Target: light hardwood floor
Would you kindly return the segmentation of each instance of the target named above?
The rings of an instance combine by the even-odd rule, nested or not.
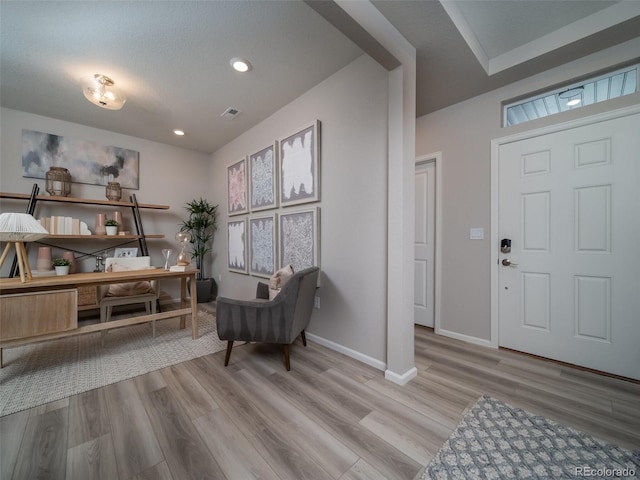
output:
[[[433,457],[469,408],[484,393],[631,449],[640,449],[640,385],[597,375],[508,351],[487,349],[436,335],[429,329],[416,327],[415,351],[418,376],[403,388],[385,380],[379,371],[310,342],[305,349],[298,341],[291,349],[292,372],[284,370],[281,348],[267,345],[244,345],[234,349],[229,367],[223,368],[224,351],[5,417],[0,420],[0,479],[189,479],[193,478],[246,479],[334,479],[353,480],[414,479]]]

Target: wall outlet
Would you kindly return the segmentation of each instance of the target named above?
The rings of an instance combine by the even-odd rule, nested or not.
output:
[[[314,301],[314,308],[316,309],[320,309],[320,298],[319,296],[315,296]]]

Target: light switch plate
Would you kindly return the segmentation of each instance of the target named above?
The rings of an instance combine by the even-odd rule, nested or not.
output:
[[[470,228],[470,239],[475,240],[485,239],[484,238],[484,228],[480,227],[474,227]]]

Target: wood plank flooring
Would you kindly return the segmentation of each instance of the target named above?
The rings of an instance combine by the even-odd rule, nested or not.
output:
[[[224,351],[8,416],[0,419],[0,479],[204,479],[329,479],[352,480],[414,479],[433,457],[470,407],[483,393],[582,430],[613,443],[635,450],[640,449],[640,385],[602,376],[504,350],[492,350],[436,335],[429,329],[416,327],[415,352],[419,376],[403,387],[387,382],[379,371],[310,342],[305,349],[298,340],[291,349],[292,371],[284,370],[281,347],[257,344],[234,347],[229,367],[223,367]]]

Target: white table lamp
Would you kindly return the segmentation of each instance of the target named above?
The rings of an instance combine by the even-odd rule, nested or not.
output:
[[[0,216],[0,241],[8,242],[0,258],[0,267],[2,267],[11,247],[12,243],[15,246],[18,262],[21,280],[23,283],[32,279],[32,275],[24,242],[35,241],[48,235],[47,230],[32,216],[28,214],[16,213],[2,213]]]

